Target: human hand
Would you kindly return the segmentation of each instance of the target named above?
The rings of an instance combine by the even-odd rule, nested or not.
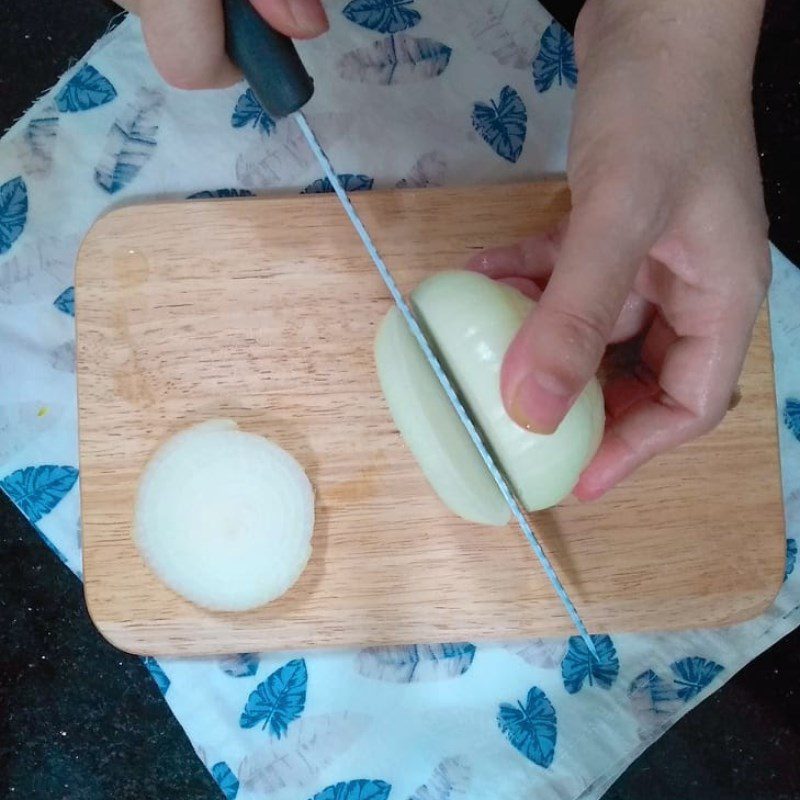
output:
[[[241,73],[229,59],[225,50],[225,33],[221,0],[117,0],[118,4],[140,16],[145,40],[152,60],[166,82],[177,88],[186,89],[220,88],[231,85],[241,78]],[[254,7],[275,29],[293,38],[302,39],[315,37],[327,31],[328,21],[320,0],[251,0]]]
[[[508,413],[519,423],[542,433],[552,433],[599,365],[607,345],[643,334],[641,362],[634,374],[612,380],[605,388],[607,424],[601,447],[579,481],[574,494],[585,501],[599,497],[650,458],[714,428],[726,413],[770,278],[770,261],[751,110],[751,74],[763,4],[754,0],[589,0],[578,21],[575,41],[579,72],[567,170],[573,205],[568,220],[558,230],[476,256],[468,266],[490,276],[544,289],[537,307],[507,351],[500,383]]]

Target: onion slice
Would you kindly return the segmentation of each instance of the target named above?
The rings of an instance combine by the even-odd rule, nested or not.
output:
[[[306,474],[292,456],[262,436],[241,431],[232,420],[211,420],[181,431],[162,445],[147,465],[139,482],[133,536],[146,562],[167,586],[199,606],[218,611],[241,611],[258,607],[284,594],[297,580],[309,560],[314,519],[314,493]]]
[[[486,525],[501,526],[510,520],[510,511],[470,438],[442,389],[432,369],[397,308],[392,307],[382,323],[375,341],[375,354],[380,384],[395,423],[431,486],[440,498],[452,511],[466,520]]]

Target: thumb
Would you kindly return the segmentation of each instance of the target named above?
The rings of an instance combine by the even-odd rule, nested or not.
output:
[[[574,208],[551,277],[539,303],[525,322],[506,353],[501,374],[501,389],[506,410],[519,425],[547,435],[555,430],[597,369],[613,329],[640,265],[655,240],[655,223],[633,223],[630,216],[609,204],[594,204]]]

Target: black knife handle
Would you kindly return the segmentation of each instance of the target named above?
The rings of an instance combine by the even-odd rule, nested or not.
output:
[[[242,70],[256,97],[267,112],[275,118],[284,117],[302,108],[313,95],[314,88],[313,81],[300,59],[292,39],[278,32],[269,25],[253,7],[248,0],[223,0],[226,31],[226,50],[232,61]]]

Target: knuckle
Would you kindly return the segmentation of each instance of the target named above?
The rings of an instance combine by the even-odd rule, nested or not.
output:
[[[599,362],[606,345],[610,327],[613,323],[609,323],[607,316],[603,315],[600,309],[576,311],[561,307],[550,311],[551,317],[559,338],[567,349],[579,357],[581,363],[592,362]]]
[[[625,238],[636,241],[647,238],[659,223],[661,216],[661,189],[664,185],[664,180],[656,174],[652,166],[638,166],[635,160],[628,162],[607,164],[595,169],[583,182],[586,188],[577,192],[575,199],[575,210],[604,222],[610,232],[624,229]]]

